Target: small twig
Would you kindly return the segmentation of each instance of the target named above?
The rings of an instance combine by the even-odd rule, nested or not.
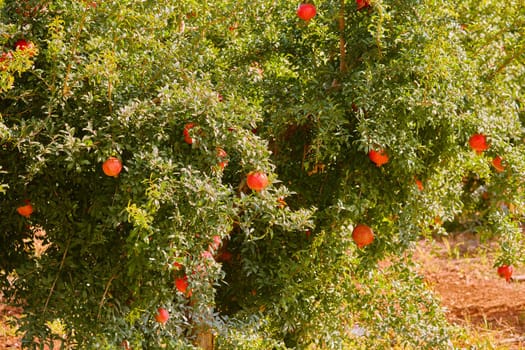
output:
[[[85,11],[80,21],[78,31],[75,36],[71,49],[71,56],[67,65],[65,74],[64,79],[63,91],[62,92],[64,97],[68,97],[70,90],[68,82],[72,67],[72,63],[76,54],[77,48],[83,28],[87,17],[87,11]]]
[[[71,239],[68,239],[65,250],[64,251],[61,262],[59,266],[59,269],[51,287],[49,294],[44,305],[43,314],[45,314],[47,310],[48,305],[55,288],[61,272],[63,268],[65,261],[70,245]]]
[[[511,281],[516,282],[525,282],[525,275],[520,275],[518,276],[513,276],[511,277]]]
[[[108,282],[107,283],[104,292],[100,301],[97,315],[97,319],[100,319],[102,309],[104,302],[109,290],[109,288],[112,282],[117,276],[118,275],[112,275]]]
[[[520,336],[522,337],[508,338],[504,339],[498,342],[500,344],[506,344],[520,342],[525,341],[525,336]]]
[[[503,60],[503,61],[496,69],[496,70],[491,73],[488,77],[489,80],[491,80],[497,75],[500,73],[516,59],[522,52],[519,52],[507,57]]]

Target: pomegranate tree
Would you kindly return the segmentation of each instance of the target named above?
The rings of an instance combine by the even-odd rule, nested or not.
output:
[[[23,347],[46,348],[58,341],[63,349],[77,346],[135,349],[190,349],[212,343],[219,349],[330,349],[449,348],[453,338],[441,309],[408,259],[419,237],[437,237],[467,223],[503,246],[496,265],[524,260],[520,223],[524,221],[525,151],[523,78],[525,71],[520,55],[523,6],[519,0],[487,0],[481,11],[477,1],[273,1],[222,0],[94,1],[3,0],[0,45],[0,283],[2,295],[24,309],[24,316],[15,321],[24,329]],[[31,242],[35,229],[45,231],[46,251],[36,255]],[[48,325],[60,322],[61,339]],[[357,326],[365,329],[363,337],[352,334]]]

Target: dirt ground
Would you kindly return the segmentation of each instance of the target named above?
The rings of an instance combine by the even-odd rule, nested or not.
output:
[[[0,350],[9,349],[17,349],[21,348],[20,340],[16,335],[13,328],[8,324],[9,320],[12,320],[15,315],[20,315],[21,310],[8,306],[4,304],[0,303]],[[0,298],[1,301],[1,295]]]
[[[460,235],[456,237],[433,242],[421,241],[417,248],[416,259],[419,263],[420,271],[431,286],[441,298],[442,304],[447,310],[446,314],[449,321],[455,324],[468,327],[481,337],[489,337],[491,349],[525,349],[525,269],[515,269],[513,276],[516,279],[508,283],[502,278],[498,276],[494,264],[494,244],[481,244],[475,236],[469,235]]]
[[[524,281],[514,281],[508,283],[497,275],[494,265],[493,244],[481,244],[477,238],[471,235],[458,235],[452,238],[435,241],[420,241],[417,247],[415,257],[419,267],[419,271],[440,297],[447,312],[447,316],[451,323],[466,327],[477,337],[485,339],[485,344],[489,344],[489,349],[525,349],[525,268],[515,270],[514,275],[518,280],[521,275]],[[20,349],[20,340],[15,335],[13,328],[4,323],[22,311],[0,303],[0,349]],[[479,349],[476,347],[459,345],[458,348]]]

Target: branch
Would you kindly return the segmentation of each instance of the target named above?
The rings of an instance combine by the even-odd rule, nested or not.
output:
[[[344,33],[345,25],[345,0],[341,0],[339,13],[338,20],[338,26],[340,33],[340,40],[339,44],[340,52],[340,71],[343,73],[347,71],[346,58],[346,45]]]
[[[112,282],[117,276],[118,275],[112,275],[106,285],[104,292],[100,301],[97,315],[97,319],[100,319],[102,309],[104,302],[109,290],[109,288]]]
[[[63,268],[68,251],[70,246],[71,241],[71,237],[67,243],[63,255],[61,262],[59,266],[59,269],[51,287],[49,294],[44,305],[43,314],[45,314],[47,310],[48,305],[57,283],[58,279]]]

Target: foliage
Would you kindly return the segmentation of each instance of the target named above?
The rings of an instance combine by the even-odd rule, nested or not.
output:
[[[82,348],[112,348],[126,341],[133,348],[192,348],[201,334],[216,333],[218,348],[325,348],[358,347],[448,348],[448,330],[438,305],[410,267],[407,251],[420,236],[445,232],[444,227],[476,217],[475,231],[502,238],[501,264],[523,260],[519,223],[523,215],[525,45],[523,27],[524,9],[519,0],[507,1],[503,12],[495,1],[453,3],[429,0],[377,0],[358,12],[355,1],[317,0],[317,16],[306,23],[295,16],[296,5],[284,0],[249,1],[122,1],[4,0],[0,44],[11,56],[0,69],[0,159],[2,188],[0,250],[2,292],[23,304],[26,316],[21,321],[25,345],[57,338]],[[351,238],[352,229],[361,222],[374,228],[374,244],[358,250]],[[245,176],[254,169],[267,173],[272,184],[261,192],[249,191]],[[124,169],[117,178],[104,175],[101,165],[111,155],[123,160]],[[473,133],[487,134],[490,149],[480,155],[470,149],[467,141]],[[31,236],[41,228],[50,246],[43,255],[34,255]],[[378,168],[366,156],[371,149],[385,149],[390,161]],[[170,310],[170,319],[164,326],[154,321],[158,306]],[[15,211],[28,199],[35,211],[28,219]],[[34,43],[34,50],[13,50],[16,41],[23,38]],[[498,173],[490,164],[496,154],[504,158],[505,171]],[[173,280],[187,276],[188,291],[178,289]],[[53,333],[48,325],[59,320],[64,334]],[[183,132],[189,122],[195,126],[187,130],[194,143],[187,144]]]

